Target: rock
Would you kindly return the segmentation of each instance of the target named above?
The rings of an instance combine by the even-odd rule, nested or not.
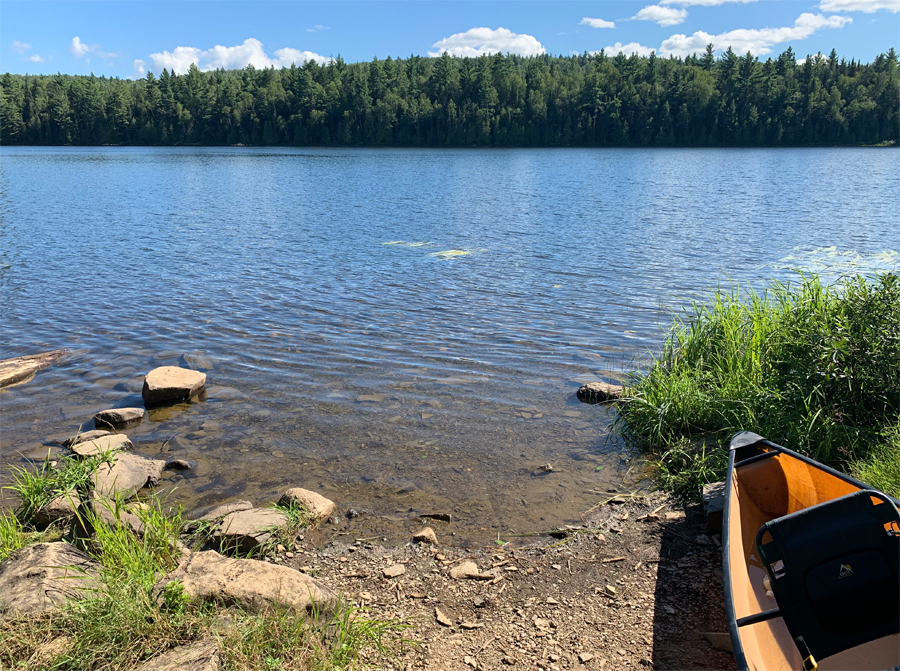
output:
[[[590,653],[585,652],[578,654],[578,658],[581,663],[584,664],[593,659],[594,655]]]
[[[195,470],[198,466],[198,462],[194,460],[175,458],[166,462],[166,469],[171,470]]]
[[[501,660],[504,664],[509,665],[511,666],[517,664],[516,659],[508,655],[504,655],[501,659]]]
[[[367,402],[372,403],[379,403],[383,401],[387,398],[387,394],[369,394],[367,395],[361,395],[356,398],[357,402],[363,403]]]
[[[481,623],[472,621],[463,621],[460,625],[461,628],[465,630],[473,630],[483,628],[485,624]]]
[[[697,545],[704,546],[710,546],[715,545],[713,541],[710,537],[706,535],[701,534],[695,537],[695,541]]]
[[[442,625],[448,627],[452,626],[453,622],[443,611],[436,607],[435,610],[435,617],[437,622]]]
[[[230,513],[223,518],[219,530],[215,533],[215,537],[220,540],[223,546],[238,553],[246,554],[266,544],[272,537],[275,530],[288,524],[289,519],[286,514],[272,508],[254,508],[245,510]]]
[[[288,507],[292,505],[299,505],[305,507],[316,521],[321,521],[331,516],[335,510],[335,506],[334,502],[322,496],[315,492],[300,488],[293,488],[286,491],[282,496],[278,504],[283,507]]]
[[[90,441],[100,437],[110,435],[110,431],[100,429],[97,429],[81,433],[80,433],[63,441],[63,446],[72,448],[71,447],[76,444]]]
[[[621,385],[595,381],[584,384],[577,390],[576,395],[579,400],[585,403],[592,404],[602,403],[614,401],[619,399],[624,391]]]
[[[64,542],[34,544],[18,550],[0,564],[0,617],[39,613],[59,605],[71,598],[78,598],[84,591],[98,588],[97,576],[100,566],[85,553]]]
[[[615,596],[617,592],[616,588],[614,586],[610,585],[606,585],[605,590],[607,594],[611,596]]]
[[[136,671],[221,671],[222,666],[217,642],[213,639],[208,639],[183,646],[177,647],[153,658],[137,667]]]
[[[185,353],[182,358],[186,367],[193,370],[214,370],[214,364],[212,359],[201,352],[196,352],[194,353]]]
[[[479,665],[476,659],[470,656],[464,656],[464,663],[474,669],[478,669]]]
[[[704,511],[707,517],[707,528],[710,533],[721,533],[722,529],[725,498],[725,482],[717,482],[704,485],[702,495]]]
[[[248,501],[239,500],[234,502],[227,503],[215,506],[209,509],[202,515],[195,520],[195,522],[212,521],[220,520],[230,513],[253,509],[254,505]]]
[[[431,513],[419,515],[420,517],[439,521],[448,522],[448,523],[452,521],[452,515],[445,513]]]
[[[389,578],[393,578],[398,577],[402,575],[406,572],[406,567],[401,564],[395,564],[382,570],[385,577]]]
[[[160,580],[153,589],[153,594],[161,603],[164,587],[175,581],[180,581],[187,596],[194,601],[234,605],[249,611],[257,612],[266,610],[277,604],[299,611],[310,613],[323,608],[333,610],[338,598],[332,590],[322,585],[307,575],[288,567],[251,559],[234,559],[225,557],[214,551],[204,551],[191,554],[177,569]]]
[[[425,527],[413,534],[412,539],[417,542],[426,542],[437,546],[437,539],[435,531],[430,527]]]
[[[99,455],[104,452],[129,450],[133,449],[133,445],[126,435],[119,434],[109,434],[89,440],[74,443],[70,448],[74,455],[81,457],[89,457]]]
[[[455,579],[467,578],[473,576],[479,575],[479,570],[476,564],[471,561],[466,561],[454,567],[450,570],[450,576]]]
[[[90,501],[82,505],[79,510],[79,516],[75,528],[75,536],[88,537],[93,536],[94,530],[91,526],[93,519],[84,513],[91,512],[96,520],[112,527],[127,527],[134,535],[143,536],[145,527],[144,523],[133,513],[116,505],[116,501],[100,496],[94,492]]]
[[[715,649],[733,653],[733,648],[730,634],[717,632],[707,632],[703,635],[706,639]]]
[[[75,515],[76,511],[81,504],[77,492],[73,489],[68,494],[57,496],[45,505],[34,514],[31,521],[37,528],[42,529],[58,521],[70,518]]]
[[[102,463],[91,477],[97,494],[109,498],[114,498],[119,495],[129,498],[142,488],[148,485],[154,486],[158,483],[166,461],[153,459],[136,454],[125,452],[118,452],[111,467],[108,463]]]
[[[115,428],[119,428],[132,425],[139,423],[143,420],[145,412],[144,408],[119,408],[104,410],[97,413],[93,418],[95,425],[100,427],[109,426]]]
[[[43,353],[8,359],[0,361],[0,388],[27,382],[33,378],[36,372],[51,365],[68,354],[69,350],[62,349]]]
[[[206,382],[206,375],[200,372],[174,366],[162,366],[151,371],[145,376],[142,392],[142,396],[147,407],[179,402],[188,400],[202,390]]]
[[[686,514],[682,511],[674,511],[665,513],[665,520],[670,521],[678,520],[686,518]]]

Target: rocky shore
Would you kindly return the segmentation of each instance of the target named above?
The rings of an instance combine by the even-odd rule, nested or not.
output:
[[[440,516],[421,519],[421,528],[400,545],[387,545],[382,538],[353,538],[329,529],[337,505],[313,491],[292,487],[262,507],[249,501],[230,501],[204,511],[179,526],[173,550],[176,566],[158,576],[149,596],[162,606],[175,594],[186,603],[257,613],[282,608],[315,619],[349,606],[392,626],[386,646],[363,650],[359,663],[389,669],[645,669],[733,668],[725,633],[718,535],[707,531],[704,513],[656,493],[612,492],[582,516],[582,523],[497,541],[496,547],[473,550],[447,544],[451,521]],[[0,563],[0,620],[20,622],[96,591],[102,568],[94,557],[76,546],[94,540],[97,525],[109,525],[144,539],[155,530],[137,494],[157,483],[164,469],[191,469],[190,459],[163,459],[137,453],[124,431],[143,419],[145,408],[114,408],[96,412],[93,429],[64,441],[69,453],[42,466],[51,470],[93,463],[89,487],[61,492],[32,509],[29,523],[36,529],[56,528],[58,540],[25,546]],[[204,394],[205,374],[168,365],[147,373],[141,394],[146,408],[182,401]],[[204,670],[225,668],[220,639],[214,636],[170,647],[134,668]],[[53,638],[32,653],[35,660],[65,655],[67,642]],[[585,402],[607,402],[616,389],[594,388],[578,392]]]

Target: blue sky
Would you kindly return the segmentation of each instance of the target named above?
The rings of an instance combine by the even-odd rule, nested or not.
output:
[[[869,61],[891,47],[900,47],[900,0],[661,0],[657,2],[622,0],[585,2],[553,1],[457,2],[430,1],[188,2],[23,2],[3,0],[0,10],[0,71],[18,73],[64,73],[132,77],[167,67],[182,72],[194,61],[202,68],[280,65],[341,55],[347,62],[447,52],[460,55],[501,52],[567,54],[598,50],[684,55],[702,50],[711,41],[720,51],[730,45],[741,54],[750,51],[764,59],[791,46],[799,57],[836,48],[841,56]]]

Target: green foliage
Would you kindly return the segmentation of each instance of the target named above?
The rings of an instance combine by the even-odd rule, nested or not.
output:
[[[867,64],[816,55],[799,66],[791,49],[763,63],[749,53],[741,58],[729,48],[718,61],[711,49],[701,56],[660,58],[604,54],[524,57],[498,54],[476,58],[409,58],[346,64],[339,58],[323,66],[311,61],[300,67],[201,72],[195,65],[183,76],[166,71],[133,81],[90,76],[20,76],[7,73],[0,80],[0,140],[3,144],[158,145],[194,144],[440,146],[743,146],[896,144],[900,138],[900,80],[894,48]]]
[[[900,276],[885,273],[870,280],[857,276],[826,287],[817,277],[802,277],[797,285],[772,284],[763,294],[752,293],[743,301],[737,289],[715,292],[708,304],[697,304],[669,330],[663,351],[644,376],[637,376],[620,405],[620,419],[644,447],[660,454],[661,478],[668,488],[697,495],[700,485],[720,477],[724,468],[724,444],[736,430],[751,430],[838,468],[854,468],[854,464],[879,464],[873,454],[900,455],[900,443],[884,431],[898,421],[900,404]]]
[[[15,514],[22,524],[29,525],[36,513],[54,498],[69,495],[73,492],[85,501],[92,487],[91,477],[101,463],[112,463],[113,452],[105,452],[98,455],[82,459],[74,456],[62,456],[52,468],[49,459],[34,469],[14,465],[10,468],[13,484],[6,487],[18,496],[20,502]]]
[[[0,562],[7,558],[8,556],[28,543],[28,539],[23,530],[19,521],[14,515],[10,514],[5,510],[0,513]]]

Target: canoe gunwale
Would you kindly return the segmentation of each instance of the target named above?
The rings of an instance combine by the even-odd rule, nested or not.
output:
[[[752,432],[740,432],[733,437],[730,445],[727,470],[722,534],[724,591],[726,616],[735,659],[739,671],[748,671],[749,667],[740,637],[734,602],[732,575],[730,556],[730,521],[732,510],[732,494],[734,487],[735,469],[781,454],[787,455],[830,474],[862,490],[879,491],[873,487],[810,458],[768,440]],[[768,448],[766,451],[737,459],[739,452],[754,448]],[[900,507],[900,501],[892,497],[887,497]],[[740,619],[756,618],[761,613],[748,616]],[[746,624],[754,623],[748,620]]]

